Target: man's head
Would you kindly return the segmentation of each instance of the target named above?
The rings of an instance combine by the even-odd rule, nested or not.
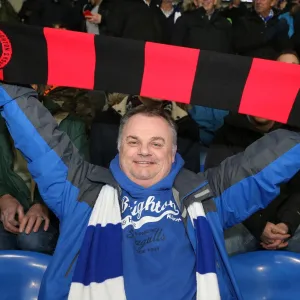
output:
[[[293,51],[289,51],[282,53],[277,59],[277,61],[286,63],[295,64],[300,64],[299,58],[298,58],[297,54]]]
[[[175,159],[175,155],[177,150],[177,137],[176,126],[169,115],[161,109],[150,108],[142,105],[130,111],[122,118],[119,130],[118,143],[118,148],[120,156],[120,167],[130,180],[143,187],[149,187],[160,181],[169,174],[173,163]]]
[[[217,1],[215,0],[194,0],[194,3],[196,7],[203,7],[207,13],[210,13],[214,11],[214,7],[215,7]]]
[[[255,0],[254,2],[254,6],[256,13],[263,16],[263,17],[267,17],[269,15],[270,11],[275,4],[275,0]]]

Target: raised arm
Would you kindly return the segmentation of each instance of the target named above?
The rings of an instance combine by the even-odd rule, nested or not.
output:
[[[281,129],[268,134],[251,145],[243,152],[227,159],[217,167],[206,171],[205,175],[213,191],[218,212],[223,228],[228,228],[245,220],[259,209],[264,208],[279,195],[281,184],[289,181],[300,169],[300,134],[293,132]]]
[[[0,83],[0,101],[1,113],[7,124],[10,133],[15,143],[16,148],[20,150],[28,162],[28,168],[39,188],[40,193],[46,203],[60,219],[75,205],[78,196],[79,186],[85,178],[89,168],[89,164],[82,159],[77,150],[66,134],[57,129],[57,124],[47,109],[38,101],[37,96],[34,90],[30,88]]]

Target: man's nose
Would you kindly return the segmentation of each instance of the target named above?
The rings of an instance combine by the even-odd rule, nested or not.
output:
[[[150,154],[149,149],[147,144],[141,144],[139,148],[139,152],[138,154],[145,156]]]

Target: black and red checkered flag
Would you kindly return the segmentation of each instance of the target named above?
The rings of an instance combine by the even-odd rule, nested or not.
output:
[[[2,47],[0,62],[0,79],[10,82],[46,84],[101,90],[131,94],[138,94],[144,96],[222,109],[261,117],[274,120],[279,122],[300,125],[300,96],[300,66],[295,65],[199,50],[139,41],[135,41],[48,28],[39,28],[22,25],[11,25],[0,23],[0,40]]]

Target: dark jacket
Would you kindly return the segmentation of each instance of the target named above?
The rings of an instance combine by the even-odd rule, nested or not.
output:
[[[110,36],[120,37],[137,40],[157,42],[163,42],[162,18],[157,14],[156,5],[153,4],[149,6],[145,4],[143,0],[122,0],[115,5],[107,21],[107,29]]]
[[[298,11],[294,16],[294,36],[293,34],[292,39],[294,43],[295,50],[300,58],[300,11]]]
[[[228,53],[232,52],[232,28],[229,21],[221,15],[219,11],[214,12],[210,20],[206,15],[204,8],[200,8],[195,10],[186,12],[177,20],[174,31],[172,40],[172,44],[187,47]]]
[[[225,159],[243,151],[250,145],[265,135],[265,133],[256,128],[246,115],[229,115],[225,120],[223,127],[218,130],[214,139],[208,151],[205,167],[207,169],[217,166]],[[291,234],[293,235],[300,223],[300,219],[299,215],[300,209],[300,174],[298,174],[287,184],[282,186],[280,195],[266,208],[255,213],[243,223],[255,237],[259,240],[262,233],[268,221],[276,224],[282,222],[288,225]],[[300,130],[276,123],[270,131],[273,131],[279,128],[282,128],[299,131]]]
[[[231,19],[232,23],[234,23],[240,18],[248,14],[249,12],[246,5],[242,2],[241,2],[239,6],[240,7],[232,7],[230,8],[229,6],[225,8],[225,9],[221,11],[222,16],[226,18]]]
[[[48,112],[37,100],[34,91],[9,85],[0,85],[0,102],[1,112],[11,131],[13,139],[25,156],[30,165],[31,174],[35,178],[46,204],[53,210],[60,221],[60,236],[52,259],[44,275],[39,294],[39,298],[45,300],[67,299],[78,258],[94,205],[103,186],[107,184],[118,189],[118,185],[109,170],[85,162],[73,145],[67,135],[58,130],[56,123]],[[222,300],[243,300],[227,255],[223,238],[223,230],[242,221],[255,211],[268,205],[278,194],[278,186],[289,179],[300,170],[300,134],[282,130],[270,134],[249,147],[245,152],[228,160],[219,167],[209,170],[202,174],[195,174],[187,170],[182,170],[181,180],[177,184],[177,177],[173,186],[179,193],[179,200],[181,204],[181,213],[188,214],[187,221],[187,234],[192,246],[197,249],[195,231],[192,226],[193,218],[189,213],[188,206],[196,201],[202,201],[209,227],[207,238],[214,242],[215,263],[212,268],[217,274],[219,288]],[[263,154],[267,154],[266,158],[262,159]],[[255,193],[255,197],[249,197]],[[281,170],[279,175],[277,170]]]
[[[235,51],[241,55],[269,59],[276,59],[280,53],[286,50],[290,50],[293,48],[293,44],[289,38],[288,33],[289,28],[285,19],[281,19],[279,20],[277,14],[265,23],[256,12],[252,12],[252,13],[239,19],[233,26]]]
[[[111,161],[118,153],[117,144],[118,131],[121,118],[125,113],[127,99],[124,99],[122,102],[107,109],[107,111],[99,112],[94,119],[91,130],[90,143],[90,151],[91,163],[108,168]],[[200,172],[200,152],[199,133],[198,126],[194,120],[183,110],[173,103],[173,107],[172,116],[176,123],[178,128],[178,153],[182,156],[185,161],[185,168],[195,172]]]
[[[158,16],[159,20],[161,24],[163,37],[162,38],[162,42],[166,44],[171,44],[176,21],[179,16],[180,18],[181,12],[180,13],[181,8],[180,5],[174,5],[173,7],[173,11],[167,18],[165,15],[162,11],[160,7],[160,3],[156,4],[156,8],[154,8]]]
[[[27,0],[24,4],[19,14],[26,24],[38,26],[49,27],[53,27],[54,25],[58,25],[65,28],[73,30],[80,30],[81,26],[82,18],[82,14],[83,0],[74,1],[70,0]]]

